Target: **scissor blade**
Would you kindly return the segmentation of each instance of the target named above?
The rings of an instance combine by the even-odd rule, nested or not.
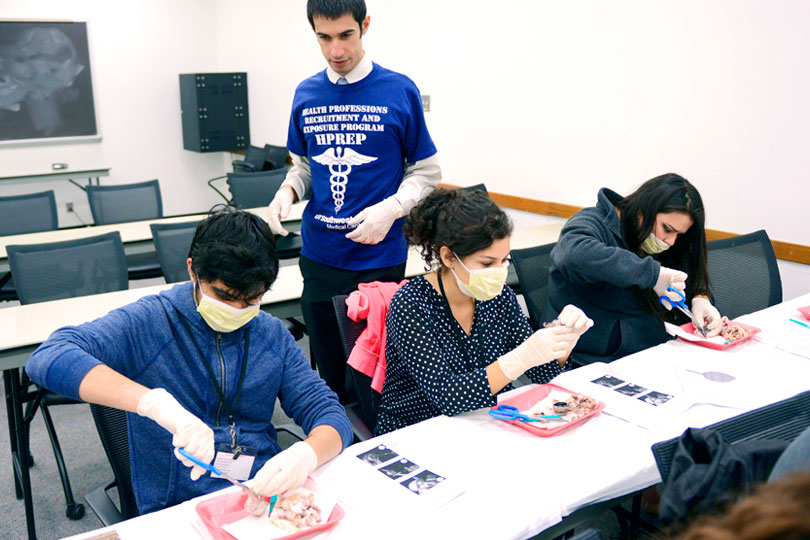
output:
[[[690,309],[679,306],[675,306],[682,312],[689,317],[696,331],[700,337],[706,337],[706,331],[705,326],[701,325]]]

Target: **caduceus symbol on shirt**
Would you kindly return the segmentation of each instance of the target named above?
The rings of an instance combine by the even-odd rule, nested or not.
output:
[[[360,154],[350,148],[337,147],[328,149],[323,153],[317,156],[313,156],[311,159],[318,163],[329,167],[330,175],[330,186],[335,206],[335,213],[337,214],[344,203],[345,193],[349,175],[353,166],[362,165],[376,160],[377,158]]]

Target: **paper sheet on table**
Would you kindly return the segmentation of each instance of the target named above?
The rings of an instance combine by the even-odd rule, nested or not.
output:
[[[768,327],[753,338],[761,343],[769,345],[784,351],[805,358],[810,359],[810,329],[802,326],[790,321],[787,316],[781,314],[769,321]]]
[[[279,506],[275,507],[271,516],[248,516],[244,518],[222,526],[223,529],[239,540],[266,540],[286,537],[298,531],[283,530],[273,525],[273,518],[278,515]],[[301,488],[286,492],[285,496],[295,493],[314,493],[314,502],[321,510],[321,523],[327,522],[338,500],[334,497],[320,492],[314,492]]]
[[[604,413],[609,414],[648,429],[652,429],[681,414],[694,404],[692,400],[680,393],[674,393],[681,390],[678,386],[663,388],[647,383],[643,373],[635,374],[631,377],[625,375],[604,363],[594,363],[560,375],[553,382],[566,388],[595,398],[605,403]]]

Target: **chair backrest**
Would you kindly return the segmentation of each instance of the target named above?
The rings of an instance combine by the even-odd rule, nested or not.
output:
[[[93,237],[53,243],[26,245],[8,245],[7,250],[10,269],[21,304],[25,304],[127,289],[128,285],[128,275],[125,254],[120,235],[117,231]]]
[[[198,222],[185,222],[183,223],[161,224],[150,224],[153,240],[161,270],[167,283],[186,282],[189,278],[187,266],[187,261],[191,244]]]
[[[478,190],[482,191],[486,194],[488,195],[488,191],[484,183],[479,183],[479,184],[458,188],[459,190],[464,191],[473,191]]]
[[[763,229],[752,233],[736,237],[708,242],[708,268],[711,288],[715,298],[716,305],[721,314],[732,319],[782,302],[782,287],[780,275],[774,252],[767,234]]]
[[[249,145],[245,153],[244,159],[232,161],[234,172],[251,172],[262,171],[266,160],[266,149],[257,146]]]
[[[347,366],[352,379],[360,406],[362,421],[372,433],[376,424],[381,398],[380,394],[371,388],[372,378],[352,368]],[[367,321],[355,322],[348,317],[346,303],[347,295],[336,295],[332,299],[346,359],[348,359],[357,339],[365,329]]]
[[[50,190],[42,192],[4,197],[0,197],[0,236],[12,235],[54,230],[58,228],[57,212],[54,192]]]
[[[163,214],[162,201],[158,179],[144,182],[122,185],[99,186],[95,185],[86,186],[86,190],[93,219],[96,225],[110,224],[161,218]]]
[[[511,257],[529,313],[530,324],[535,331],[542,326],[542,315],[549,296],[548,280],[551,263],[551,257],[550,253],[555,243],[511,251]]]
[[[91,403],[90,407],[98,433],[114,474],[118,488],[121,512],[126,520],[139,515],[132,485],[126,413],[121,410]]]
[[[717,423],[707,427],[719,432],[726,441],[731,444],[753,440],[778,440],[790,442],[800,435],[810,424],[810,390],[789,398]],[[677,447],[680,436],[672,439],[654,444],[652,449],[662,480],[666,484],[671,468],[673,455]]]
[[[275,169],[284,168],[287,163],[288,152],[286,147],[282,147],[266,144],[264,148],[265,152],[265,159],[267,164],[269,164],[269,169]]]
[[[260,207],[269,205],[286,176],[287,169],[283,168],[270,171],[247,173],[227,173],[227,181],[232,197],[231,203],[236,207],[242,209]]]

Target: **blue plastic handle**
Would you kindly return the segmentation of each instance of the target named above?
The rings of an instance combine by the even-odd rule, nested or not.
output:
[[[223,474],[219,469],[212,465],[206,463],[200,460],[188,452],[184,448],[180,447],[176,450],[182,455],[191,461],[196,465],[200,466],[209,471],[220,476],[223,476]]]
[[[676,293],[680,298],[680,300],[672,300],[665,295],[659,297],[659,302],[666,308],[664,301],[669,302],[672,307],[680,306],[688,310],[688,306],[686,306],[685,301],[685,297],[683,293],[678,289],[671,287],[667,287],[667,291],[671,291]]]

